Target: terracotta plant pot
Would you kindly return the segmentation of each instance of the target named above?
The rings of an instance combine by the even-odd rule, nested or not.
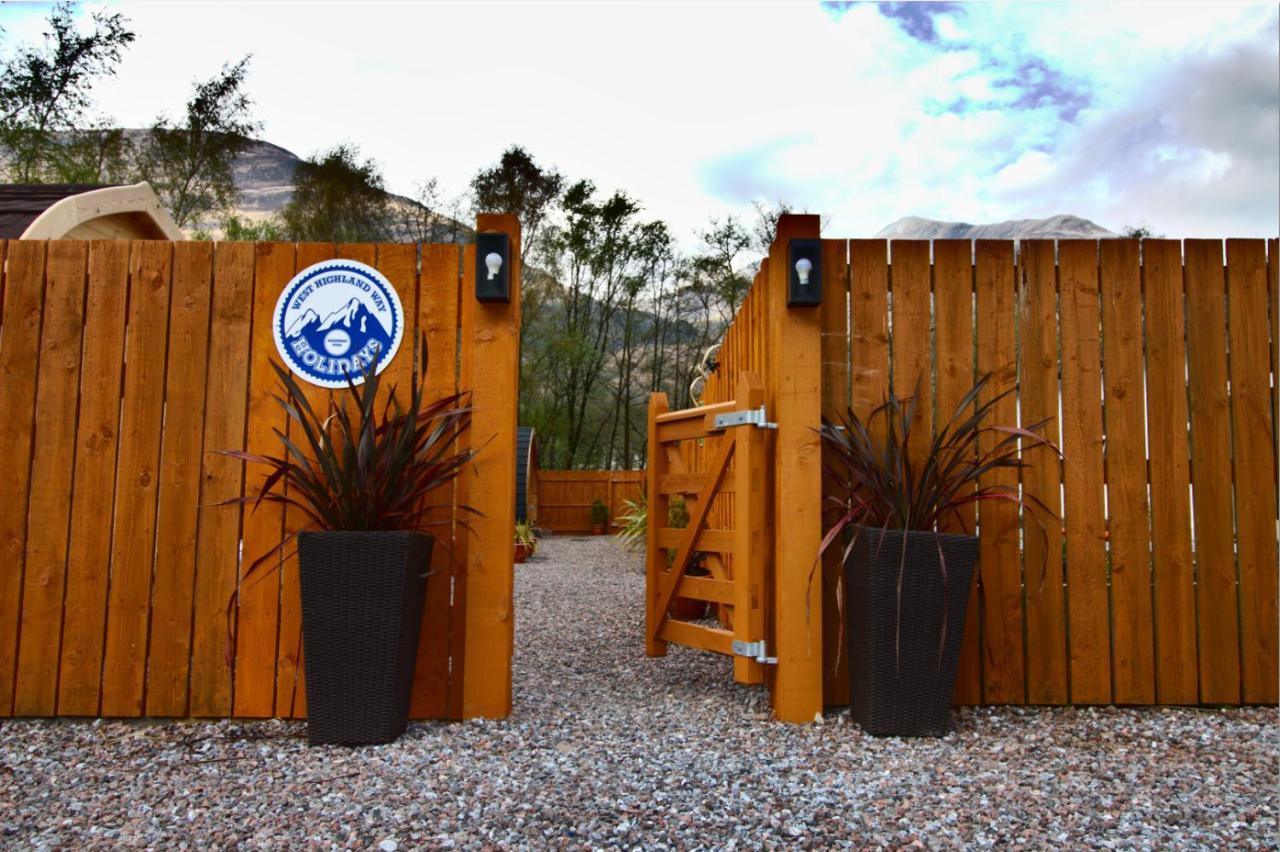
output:
[[[704,601],[680,597],[676,597],[671,604],[668,611],[671,617],[680,620],[688,621],[701,619],[706,616],[708,604]]]
[[[592,525],[592,533],[595,535],[604,535],[606,532],[606,526],[602,524],[597,525]]]
[[[514,562],[518,564],[526,562],[530,555],[532,555],[533,549],[529,545],[522,543],[516,543],[514,553]]]

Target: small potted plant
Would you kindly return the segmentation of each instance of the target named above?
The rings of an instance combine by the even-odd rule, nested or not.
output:
[[[1048,420],[1023,428],[986,424],[992,411],[1013,389],[978,402],[991,380],[990,374],[982,376],[947,421],[941,424],[923,456],[915,457],[908,450],[916,423],[918,394],[903,400],[892,394],[863,421],[850,410],[839,424],[824,420],[821,430],[826,467],[836,488],[829,498],[839,509],[823,540],[822,552],[838,540],[844,544],[844,607],[852,718],[870,734],[887,736],[942,736],[949,730],[954,683],[978,543],[976,535],[942,532],[941,527],[988,501],[1001,501],[1024,507],[1029,518],[1054,514],[1036,497],[1013,486],[990,483],[986,478],[995,469],[1024,467],[1027,452],[1058,449],[1037,432]]]
[[[385,391],[379,400],[380,379],[369,365],[359,383],[350,379],[341,399],[336,393],[322,412],[314,409],[290,372],[272,363],[285,392],[275,397],[290,419],[292,438],[278,432],[284,449],[279,457],[227,450],[226,454],[270,469],[258,492],[226,502],[256,507],[265,502],[286,505],[307,520],[297,537],[308,714],[308,740],[313,744],[373,744],[393,741],[405,730],[433,537],[423,531],[434,525],[466,524],[465,518],[441,517],[423,502],[425,495],[453,480],[472,457],[472,450],[455,448],[456,439],[471,419],[462,393],[427,402],[421,377],[427,374],[426,338],[422,340],[422,366],[405,400]],[[277,566],[292,534],[252,563],[241,583]]]
[[[514,543],[515,547],[514,560],[517,564],[524,563],[536,551],[537,543],[536,531],[532,524],[525,522],[518,522],[515,527]]]
[[[609,515],[608,508],[602,499],[596,498],[590,507],[590,516],[592,531],[595,535],[603,535],[606,531],[609,519]]]
[[[682,620],[696,620],[706,617],[708,605],[705,601],[677,596],[672,601],[669,611],[672,617]],[[676,496],[670,500],[668,508],[668,527],[675,529],[686,529],[691,518],[684,497]],[[695,550],[690,556],[689,565],[685,571],[686,576],[701,577],[709,576],[710,572],[705,566],[705,554]],[[668,551],[668,564],[674,561],[675,551]]]

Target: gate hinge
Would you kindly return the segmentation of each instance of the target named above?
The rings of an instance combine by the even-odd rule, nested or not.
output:
[[[733,639],[732,648],[734,655],[750,657],[763,664],[776,664],[778,661],[776,657],[768,657],[765,639],[749,642]]]
[[[761,405],[758,409],[751,409],[716,415],[714,419],[715,428],[720,429],[742,425],[752,425],[758,428],[769,429],[778,429],[778,424],[768,421],[765,406]]]

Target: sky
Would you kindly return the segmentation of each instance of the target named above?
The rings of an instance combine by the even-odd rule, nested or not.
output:
[[[749,213],[755,199],[822,214],[827,237],[868,236],[907,215],[979,223],[1071,213],[1112,229],[1141,224],[1170,237],[1276,236],[1280,227],[1280,14],[1275,3],[769,3],[615,2],[352,3],[106,3],[127,16],[138,36],[115,76],[95,90],[100,110],[125,126],[145,126],[158,112],[179,113],[193,83],[247,53],[253,56],[248,84],[264,139],[304,156],[349,141],[381,165],[389,189],[408,195],[418,181],[435,176],[448,194],[463,191],[472,175],[515,143],[572,179],[589,178],[605,193],[622,188],[685,241],[713,216]],[[37,39],[48,5],[0,5],[6,43]]]

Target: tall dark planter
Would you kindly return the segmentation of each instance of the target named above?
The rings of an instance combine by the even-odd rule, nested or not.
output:
[[[943,736],[950,730],[952,700],[960,647],[977,550],[977,537],[858,527],[856,542],[844,566],[847,633],[852,718],[866,731],[877,736]],[[946,578],[944,583],[939,547],[945,560]],[[898,587],[900,571],[902,578],[900,609]]]
[[[298,535],[308,716],[308,739],[311,744],[361,745],[392,742],[405,731],[417,652],[420,625],[433,537],[417,532],[305,532]]]

